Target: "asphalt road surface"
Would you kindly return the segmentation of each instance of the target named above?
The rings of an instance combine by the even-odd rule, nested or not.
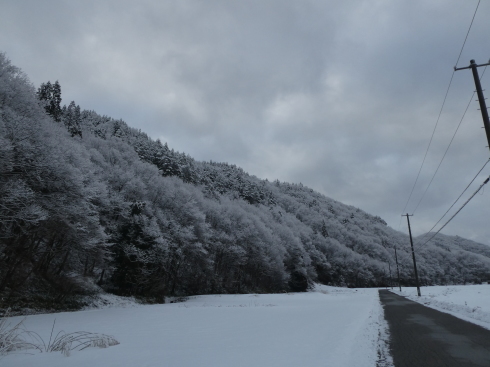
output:
[[[448,314],[437,311],[397,295],[387,290],[380,290],[379,293],[381,302],[384,307],[385,317],[389,325],[390,333],[390,347],[395,367],[470,367],[475,366],[490,367],[490,331],[479,326],[462,320]]]

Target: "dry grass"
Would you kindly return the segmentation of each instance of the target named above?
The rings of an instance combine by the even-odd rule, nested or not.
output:
[[[0,319],[0,356],[6,354],[23,350],[36,350],[40,352],[60,352],[66,356],[69,356],[71,351],[76,350],[82,350],[91,347],[106,348],[120,343],[113,337],[108,335],[83,331],[68,333],[62,331],[58,332],[53,340],[53,334],[56,320],[54,321],[49,340],[47,344],[39,334],[26,330],[23,324],[24,319],[16,324],[9,323],[9,311],[7,311],[3,318]]]
[[[5,314],[0,320],[0,355],[5,355],[9,353],[22,350],[35,349],[41,351],[41,348],[36,344],[31,341],[37,338],[32,333],[26,330],[23,324],[24,319],[16,324],[10,323],[9,318],[10,310],[8,309]]]
[[[108,335],[83,331],[68,333],[62,331],[58,332],[54,339],[52,339],[55,323],[54,321],[49,343],[47,344],[40,338],[43,346],[43,350],[47,352],[60,352],[69,357],[70,352],[74,350],[82,350],[91,347],[105,348],[119,344],[119,342],[113,337]]]

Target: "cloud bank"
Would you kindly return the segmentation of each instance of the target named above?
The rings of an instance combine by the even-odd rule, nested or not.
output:
[[[223,161],[235,164],[258,177],[305,184],[335,199],[381,216],[394,228],[407,231],[400,215],[410,192],[434,128],[454,66],[478,1],[437,0],[431,1],[414,0],[392,1],[385,0],[333,1],[251,0],[236,2],[213,0],[146,1],[112,0],[73,2],[47,0],[43,2],[6,0],[0,6],[0,47],[14,63],[25,71],[36,86],[48,80],[60,80],[65,104],[74,100],[84,108],[119,118],[199,160]],[[416,235],[429,230],[470,181],[489,156],[477,102],[472,101],[455,139],[430,188],[415,212],[412,221]],[[470,71],[456,73],[419,181],[406,211],[411,213],[425,190],[470,100],[474,87]],[[473,200],[442,233],[464,236],[490,245],[487,216],[489,190]],[[485,20],[490,11],[490,3],[482,1],[458,65],[465,66],[472,59],[484,64],[490,57],[490,24]],[[477,179],[468,192],[473,192],[490,172],[490,166]],[[484,87],[490,80],[484,76],[481,81]]]

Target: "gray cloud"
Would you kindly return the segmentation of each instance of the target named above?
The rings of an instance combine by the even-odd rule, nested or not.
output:
[[[199,160],[225,161],[236,164],[257,177],[303,183],[333,198],[382,216],[393,228],[399,228],[401,210],[407,200],[437,118],[452,70],[478,1],[366,0],[353,2],[335,1],[250,0],[237,2],[184,0],[178,1],[122,1],[108,0],[73,2],[47,0],[42,2],[6,0],[0,6],[0,45],[14,64],[22,68],[36,85],[48,80],[60,80],[65,103],[74,100],[84,108],[119,118]],[[431,228],[489,156],[477,104],[473,101],[454,142],[432,185],[413,217],[414,231],[417,235]],[[412,211],[429,181],[462,115],[474,88],[470,72],[461,71],[456,74],[426,162],[408,209]],[[484,222],[489,190],[475,198],[444,232],[468,237],[487,243],[490,232]],[[482,64],[490,57],[489,26],[485,16],[490,12],[490,4],[482,2],[459,64],[466,65],[472,57]],[[474,190],[489,172],[489,167],[469,190]]]

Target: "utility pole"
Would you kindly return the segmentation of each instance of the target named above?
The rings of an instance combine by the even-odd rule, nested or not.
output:
[[[466,69],[471,69],[474,79],[477,94],[485,130],[489,149],[490,149],[490,123],[484,95],[482,89],[478,72],[477,67],[485,66],[490,65],[490,62],[485,64],[477,65],[474,60],[470,60],[470,66],[459,68],[454,67],[455,71]]]
[[[396,244],[394,248],[395,250],[395,256],[397,271],[398,280],[399,288],[400,293],[401,291],[401,285],[400,278],[399,267],[397,257],[397,255]]]
[[[407,217],[407,221],[408,225],[410,239],[412,254],[413,262],[414,266],[414,270],[416,282],[418,296],[420,297],[421,295],[419,283],[418,274],[417,270],[416,261],[413,243],[410,224],[409,217],[414,215],[409,215],[408,213],[405,215],[401,215]]]
[[[390,286],[392,290],[393,288],[393,283],[392,279],[391,266],[389,261],[388,263],[389,267],[390,281]]]

